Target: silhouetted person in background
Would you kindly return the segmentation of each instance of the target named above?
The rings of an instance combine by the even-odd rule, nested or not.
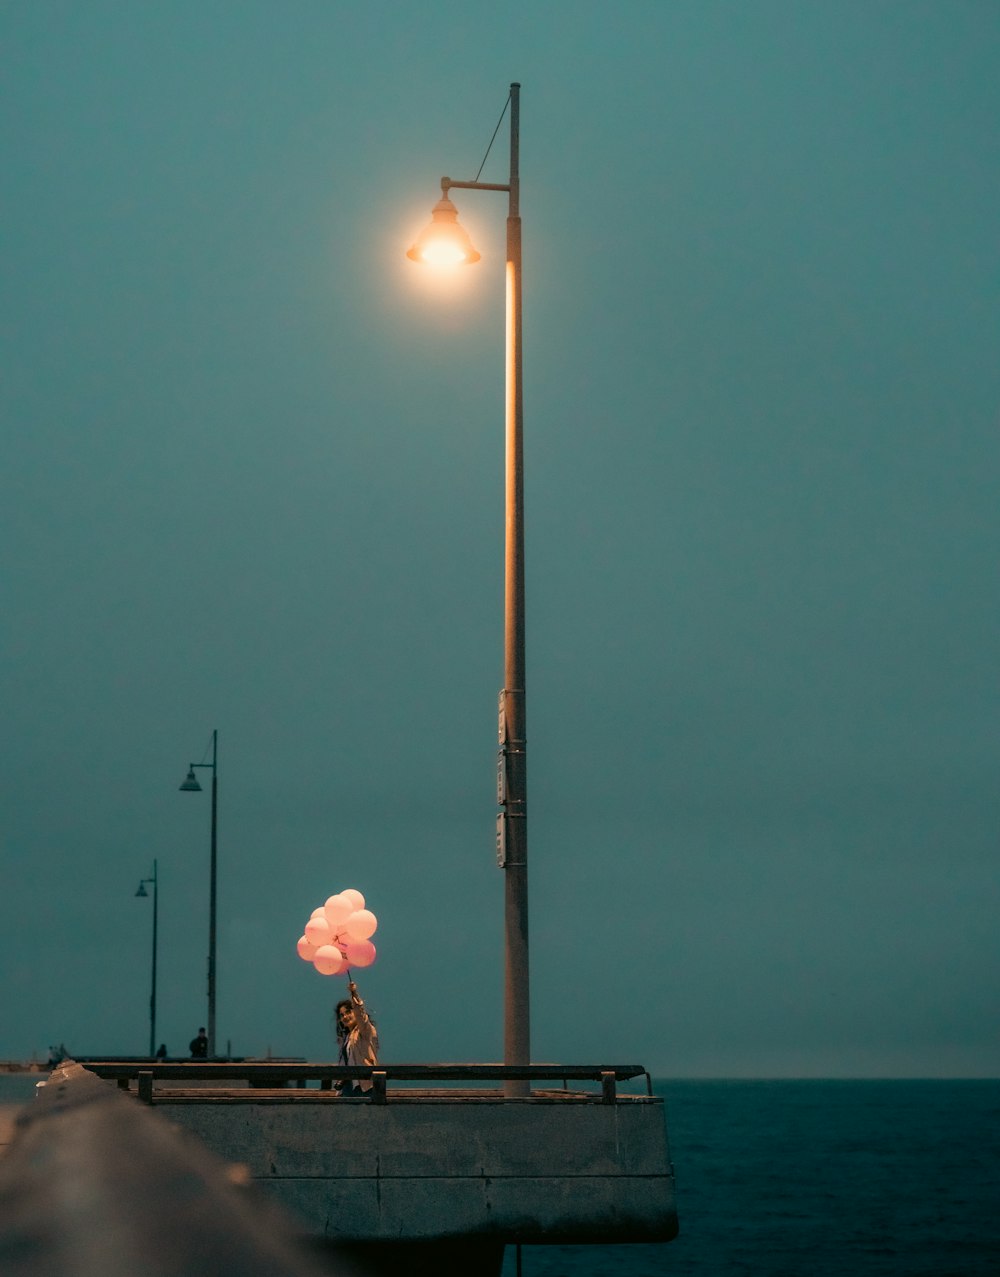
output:
[[[165,1043],[161,1043],[158,1049],[157,1049],[155,1058],[159,1060],[166,1060],[168,1053],[167,1048]],[[206,1048],[207,1046],[207,1038],[206,1040]]]
[[[198,1031],[198,1035],[190,1042],[189,1047],[192,1058],[207,1058],[208,1048],[208,1040],[204,1026],[200,1027]]]
[[[48,1063],[48,1068],[55,1068],[64,1060],[68,1058],[68,1053],[65,1044],[61,1044],[57,1047],[51,1045],[49,1049],[50,1053]]]

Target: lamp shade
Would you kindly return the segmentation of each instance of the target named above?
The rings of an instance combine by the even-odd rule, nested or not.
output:
[[[202,788],[195,775],[193,767],[191,767],[185,780],[179,788],[180,791],[201,792]]]
[[[431,221],[420,234],[406,255],[410,259],[418,263],[439,266],[468,265],[480,260],[480,253],[474,248],[468,233],[457,221],[457,209],[447,196],[443,196],[433,208]]]

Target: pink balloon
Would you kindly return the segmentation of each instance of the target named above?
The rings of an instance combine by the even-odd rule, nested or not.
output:
[[[377,918],[372,912],[366,909],[359,909],[352,914],[347,921],[345,928],[346,935],[352,940],[364,940],[371,936],[377,928]]]
[[[340,949],[333,945],[324,945],[317,949],[313,960],[313,964],[317,971],[324,975],[337,975],[346,969],[346,962]]]
[[[340,894],[351,903],[352,910],[362,910],[365,906],[365,899],[361,892],[355,889],[344,889]]]
[[[331,943],[333,939],[331,929],[324,916],[310,919],[305,928],[305,937],[312,944],[318,948]]]
[[[353,904],[345,898],[342,893],[328,898],[324,907],[324,914],[333,935],[339,934],[343,929],[344,925],[354,910]]]
[[[314,918],[324,914],[324,906],[320,906],[315,909],[311,912],[310,918]]]
[[[304,934],[297,942],[297,951],[300,958],[307,961],[311,961],[316,953],[316,946],[311,943]]]
[[[345,946],[345,954],[347,965],[351,967],[363,968],[369,966],[374,962],[376,955],[376,947],[369,939],[349,941]]]

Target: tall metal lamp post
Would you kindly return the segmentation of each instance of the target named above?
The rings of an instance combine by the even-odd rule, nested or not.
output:
[[[508,184],[494,184],[441,178],[442,199],[432,209],[432,220],[406,254],[411,260],[432,266],[470,265],[481,258],[457,220],[457,211],[448,194],[453,189],[508,192],[506,263],[506,405],[504,687],[499,697],[499,734],[497,858],[505,873],[505,974],[504,1063],[517,1066],[530,1064],[525,721],[525,662],[522,404],[522,285],[521,222],[519,207],[519,83],[510,84],[510,164]],[[507,1082],[507,1095],[526,1094],[529,1083]]]
[[[201,792],[202,788],[195,774],[196,768],[210,768],[212,773],[211,799],[209,922],[209,941],[207,987],[208,1010],[207,1015],[208,1057],[216,1056],[216,942],[217,894],[217,816],[218,794],[217,759],[217,730],[213,730],[211,741],[211,762],[190,763],[186,779],[178,788],[183,792]]]
[[[150,1006],[150,1057],[154,1057],[156,1050],[156,1004],[157,968],[158,901],[157,862],[154,858],[152,876],[141,879],[135,896],[143,898],[147,897],[146,884],[151,882],[153,889],[152,964]]]

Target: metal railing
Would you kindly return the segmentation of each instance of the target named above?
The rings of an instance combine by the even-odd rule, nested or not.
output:
[[[370,1083],[370,1089],[349,1098],[377,1104],[417,1094],[400,1089],[391,1097],[387,1090],[387,1082],[502,1083],[506,1081],[559,1082],[569,1094],[569,1083],[600,1082],[600,1089],[592,1098],[608,1105],[618,1102],[618,1082],[645,1077],[647,1097],[653,1096],[649,1072],[641,1065],[582,1065],[538,1064],[519,1066],[496,1064],[383,1064],[372,1066],[349,1066],[327,1063],[239,1061],[204,1061],[166,1062],[142,1060],[85,1060],[84,1067],[101,1078],[116,1081],[121,1090],[131,1090],[133,1081],[140,1099],[152,1104],[155,1083],[193,1083],[225,1087],[227,1083],[241,1082],[253,1089],[294,1087],[305,1090],[310,1082],[318,1083],[319,1091],[333,1092],[337,1082]],[[482,1087],[470,1088],[491,1099],[500,1097],[494,1090]],[[429,1098],[439,1099],[449,1093],[442,1089]],[[234,1097],[253,1102],[253,1093]],[[552,1090],[547,1090],[543,1098],[551,1098]],[[469,1094],[461,1091],[456,1098]]]

